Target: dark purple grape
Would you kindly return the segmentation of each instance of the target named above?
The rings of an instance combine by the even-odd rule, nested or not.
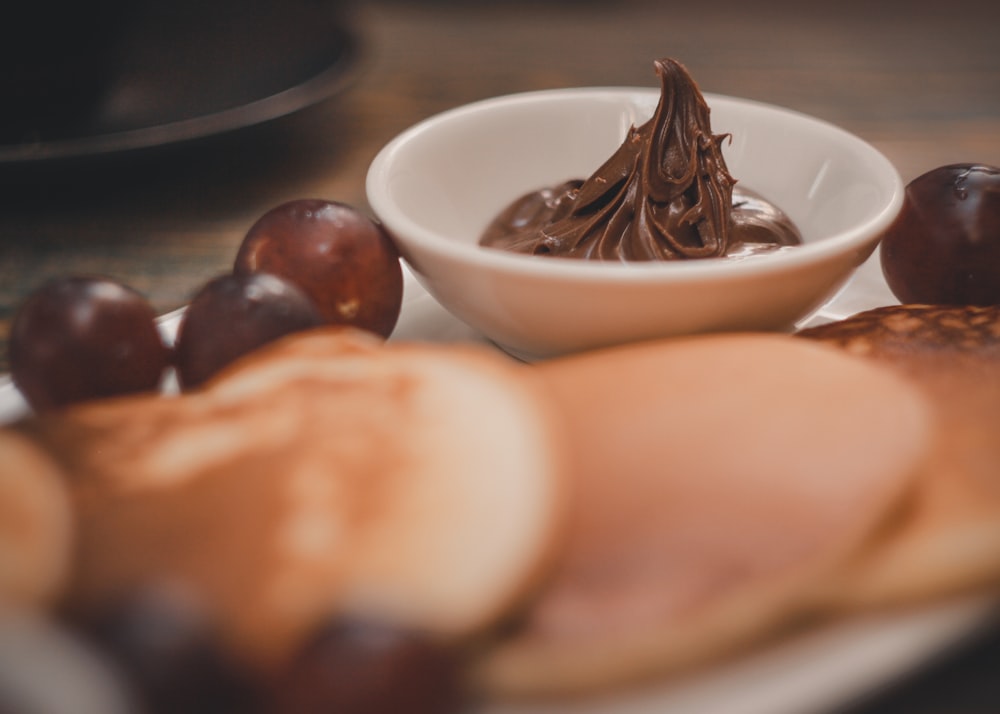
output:
[[[235,259],[234,270],[238,275],[262,271],[280,275],[296,283],[312,298],[327,322],[358,327],[388,338],[398,319],[402,303],[403,283],[398,251],[382,227],[357,210],[345,204],[317,199],[300,199],[283,204],[267,212],[248,231]]]
[[[193,598],[178,590],[163,588],[149,588],[136,591],[111,603],[81,621],[81,633],[115,663],[149,714],[249,714],[261,710],[262,694],[253,674],[229,655],[217,634],[208,615]]]
[[[8,347],[12,378],[34,410],[42,411],[92,399],[155,390],[170,361],[170,352],[161,339],[152,307],[138,292],[107,278],[84,276],[70,276],[47,282],[21,304],[13,319]]]
[[[456,652],[417,633],[371,622],[344,619],[333,621],[306,644],[293,661],[287,675],[280,682],[274,714],[397,714],[449,714],[460,710],[462,703],[459,662]]]
[[[246,275],[225,274],[210,281],[194,296],[181,321],[175,346],[175,361],[180,385],[187,389],[200,385],[228,364],[257,348],[291,333],[319,326],[324,323],[314,304],[302,290],[283,278],[265,272]]]
[[[880,253],[883,274],[890,288],[902,303],[988,305],[1000,303],[1000,168],[971,164],[955,164],[934,169],[908,183],[901,213],[882,239]]]

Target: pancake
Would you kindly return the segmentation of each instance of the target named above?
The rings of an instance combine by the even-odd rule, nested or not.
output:
[[[929,459],[906,510],[858,560],[825,588],[826,599],[840,605],[884,605],[940,596],[996,583],[1000,577],[1000,306],[980,307],[907,305],[878,308],[841,321],[801,331],[800,336],[829,343],[888,367],[907,378],[925,394],[933,408],[937,422]]]
[[[324,618],[344,614],[375,618],[425,631],[442,638],[463,638],[491,624],[532,586],[547,561],[557,537],[564,498],[559,480],[562,449],[556,425],[537,389],[519,375],[525,367],[486,349],[384,344],[361,333],[337,327],[289,337],[242,360],[198,392],[175,397],[140,396],[93,403],[32,421],[24,429],[65,464],[80,517],[80,548],[70,594],[72,608],[86,610],[158,583],[182,583],[202,597],[234,650],[267,667],[284,659]]]
[[[73,537],[73,522],[71,508],[62,473],[54,462],[31,442],[12,430],[0,429],[0,613],[7,609],[23,609],[40,610],[49,607],[61,592],[68,574]]]
[[[480,661],[475,677],[482,689],[501,696],[570,695],[678,670],[731,652],[795,620],[811,607],[814,586],[859,548],[901,500],[924,457],[931,426],[928,406],[915,388],[892,373],[828,347],[784,335],[731,335],[680,339],[612,349],[540,363],[534,374],[556,403],[572,440],[570,482],[575,494],[566,543],[551,576],[508,635]]]

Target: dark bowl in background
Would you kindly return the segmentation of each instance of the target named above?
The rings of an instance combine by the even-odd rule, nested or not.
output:
[[[311,105],[340,91],[350,78],[360,48],[348,2],[339,0],[73,0],[20,0],[17,5],[0,11],[0,164],[13,165],[118,152],[200,138],[266,121]]]
[[[112,75],[117,48],[133,6],[125,0],[94,0],[90,2],[58,0],[22,0],[7,3],[0,16],[0,144],[36,141],[43,136],[59,136],[88,119],[96,110]]]

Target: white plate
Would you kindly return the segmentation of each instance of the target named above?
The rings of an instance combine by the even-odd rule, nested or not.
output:
[[[534,705],[486,704],[476,714],[694,714],[821,714],[840,707],[894,681],[968,638],[997,613],[995,595],[983,594],[944,601],[905,610],[855,617],[810,628],[710,668],[606,697],[566,704],[554,702]],[[443,342],[487,342],[479,334],[446,312],[417,282],[407,269],[403,309],[392,339]],[[896,301],[881,277],[877,251],[840,293],[804,324],[816,324]],[[27,413],[26,405],[7,377],[0,384],[0,423],[11,421]],[[164,316],[161,325],[168,337],[175,331],[180,312]]]

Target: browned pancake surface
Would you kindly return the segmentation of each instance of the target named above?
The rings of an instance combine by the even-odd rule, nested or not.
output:
[[[503,694],[567,694],[669,672],[734,650],[803,614],[813,587],[846,558],[895,507],[923,459],[930,430],[928,408],[918,391],[894,374],[826,347],[783,335],[728,335],[663,341],[570,357],[537,366],[536,374],[557,403],[574,439],[571,479],[575,496],[567,542],[551,577],[514,632],[485,659],[479,672],[483,685]]]
[[[72,585],[72,606],[87,609],[161,582],[191,587],[207,604],[235,649],[266,666],[280,659],[325,618],[345,613],[381,618],[451,637],[462,637],[494,621],[533,582],[552,548],[562,507],[558,439],[544,401],[519,374],[522,367],[492,352],[413,345],[387,346],[356,333],[329,330],[290,338],[252,355],[198,392],[176,397],[145,396],[94,403],[35,420],[24,428],[65,464],[80,520],[80,545]]]
[[[928,396],[936,416],[936,429],[931,454],[908,507],[871,550],[828,591],[829,598],[842,602],[881,604],[932,596],[982,585],[1000,578],[1000,307],[902,305],[877,308],[838,322],[804,330],[801,336],[829,343],[887,366],[906,376]]]

